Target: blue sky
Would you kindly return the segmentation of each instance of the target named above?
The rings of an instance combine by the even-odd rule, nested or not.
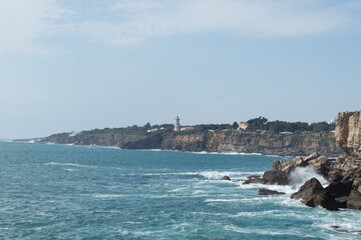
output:
[[[361,1],[349,0],[342,1],[318,0],[290,1],[282,0],[172,0],[58,0],[0,0],[0,63],[1,67],[0,88],[0,138],[16,138],[46,136],[52,133],[63,132],[151,123],[173,123],[177,114],[181,117],[181,124],[218,123],[233,123],[262,115],[271,120],[302,121],[312,122],[329,120],[335,117],[338,112],[360,110],[361,96],[361,17]]]

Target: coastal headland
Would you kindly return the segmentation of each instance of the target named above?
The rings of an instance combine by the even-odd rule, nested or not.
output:
[[[264,118],[257,118],[251,120],[246,123],[239,123],[240,126],[247,124],[248,129],[240,129],[237,124],[236,126],[228,124],[217,125],[213,124],[182,127],[180,131],[175,131],[172,124],[157,125],[133,126],[122,128],[115,128],[97,129],[88,131],[61,133],[38,139],[36,141],[63,144],[109,146],[118,147],[124,149],[153,149],[172,150],[194,152],[216,152],[257,153],[269,155],[292,156],[305,156],[315,152],[326,155],[333,156],[337,156],[342,153],[342,150],[336,143],[332,126],[326,123],[314,124],[311,128],[304,123],[289,123],[277,121],[265,123]],[[298,125],[302,126],[297,128]]]

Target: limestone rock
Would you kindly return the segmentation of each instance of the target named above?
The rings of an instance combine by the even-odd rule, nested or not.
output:
[[[317,152],[311,154],[303,160],[305,161],[306,162],[307,162],[317,158],[320,156]]]
[[[347,208],[351,209],[360,210],[361,210],[361,197],[357,197],[353,198],[347,201]]]
[[[336,124],[336,128],[335,133],[336,141],[339,145],[339,146],[343,148],[347,155],[354,155],[361,156],[361,111],[356,112],[342,112],[338,114]]]

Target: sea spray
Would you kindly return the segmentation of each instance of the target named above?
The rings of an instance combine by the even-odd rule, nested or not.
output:
[[[290,182],[293,189],[298,189],[308,180],[312,178],[314,178],[318,179],[323,186],[328,185],[328,181],[321,175],[311,166],[306,166],[308,167],[296,167],[290,174]]]

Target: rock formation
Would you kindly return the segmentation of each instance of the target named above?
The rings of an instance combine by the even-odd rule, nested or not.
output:
[[[255,183],[268,184],[276,184],[281,185],[292,184],[291,178],[294,171],[298,168],[311,167],[329,181],[329,185],[324,188],[320,182],[315,178],[311,178],[302,185],[298,192],[291,195],[291,198],[297,199],[301,199],[304,204],[311,207],[321,206],[329,210],[337,210],[340,208],[347,208],[361,210],[361,112],[341,113],[338,114],[335,133],[337,142],[346,154],[337,158],[328,158],[327,156],[314,153],[305,158],[297,157],[291,161],[279,160],[274,162],[272,170],[266,171],[262,177],[258,176],[250,176],[243,184]]]
[[[335,133],[336,141],[344,150],[347,156],[356,156],[361,157],[361,111],[356,112],[342,112],[338,114],[336,122],[336,128]]]

